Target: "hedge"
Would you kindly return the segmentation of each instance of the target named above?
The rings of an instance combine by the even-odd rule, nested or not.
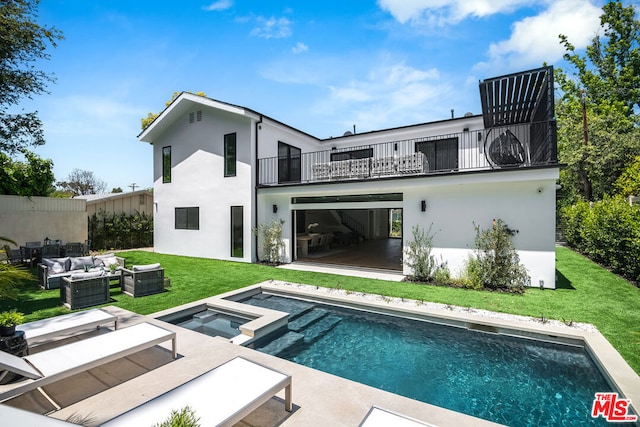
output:
[[[570,246],[583,253],[594,261],[611,269],[614,273],[619,274],[632,281],[640,282],[640,208],[636,206],[631,206],[625,198],[617,197],[607,197],[600,201],[592,203],[581,201],[562,210],[561,214],[565,222],[565,238]]]

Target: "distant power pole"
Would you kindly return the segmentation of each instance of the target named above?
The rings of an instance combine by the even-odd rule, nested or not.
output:
[[[134,191],[135,191],[136,185],[137,187],[136,183],[133,183],[128,186],[133,189],[131,190]]]

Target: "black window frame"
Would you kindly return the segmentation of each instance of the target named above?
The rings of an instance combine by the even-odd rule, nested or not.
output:
[[[224,134],[224,177],[235,177],[237,173],[237,133],[233,132],[234,133]]]
[[[175,229],[184,230],[199,230],[199,207],[175,207],[175,214],[174,223]]]
[[[345,151],[331,152],[330,157],[330,162],[339,161],[357,159],[364,159],[373,157],[373,150],[372,146],[367,148],[363,148],[352,150]]]
[[[301,149],[292,145],[279,141],[278,142],[278,183],[282,183],[301,182]]]
[[[162,149],[162,183],[171,183],[172,178],[171,174],[172,170],[171,165],[171,146],[163,146]]]
[[[230,256],[233,258],[244,258],[244,217],[243,219],[244,211],[243,206],[230,206]],[[237,224],[236,219],[239,219],[239,224]]]
[[[456,171],[459,167],[459,137],[451,137],[449,138],[443,138],[424,141],[416,141],[415,146],[416,152],[421,152],[425,154],[428,162],[429,171]]]

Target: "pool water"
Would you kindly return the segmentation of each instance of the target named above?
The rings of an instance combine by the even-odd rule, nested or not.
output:
[[[397,394],[502,424],[513,426],[606,425],[604,418],[593,419],[590,414],[595,392],[613,391],[584,348],[468,330],[461,328],[337,307],[284,297],[260,294],[240,302],[290,313],[288,328],[254,343],[252,348],[313,368]]]
[[[196,313],[178,317],[172,316],[168,318],[160,318],[160,319],[179,326],[211,336],[221,336],[227,338],[232,338],[241,334],[239,327],[250,320],[209,309],[207,309]]]

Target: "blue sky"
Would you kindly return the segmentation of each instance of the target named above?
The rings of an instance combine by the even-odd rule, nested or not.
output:
[[[478,80],[541,66],[543,62],[563,67],[558,34],[566,34],[578,49],[584,48],[598,31],[602,0],[338,0],[312,1],[186,0],[180,1],[114,0],[97,2],[82,0],[40,0],[39,22],[59,28],[66,36],[51,53],[51,60],[37,64],[39,68],[55,74],[57,82],[49,86],[50,93],[24,102],[21,107],[38,110],[44,124],[46,144],[33,150],[42,157],[53,159],[56,180],[64,180],[73,168],[93,171],[111,189],[118,186],[129,192],[134,182],[138,189],[153,186],[151,147],[137,140],[141,118],[152,112],[160,112],[174,91],[204,91],[209,97],[250,108],[321,138],[340,135],[354,126],[360,132],[444,119],[454,114],[480,113]]]

